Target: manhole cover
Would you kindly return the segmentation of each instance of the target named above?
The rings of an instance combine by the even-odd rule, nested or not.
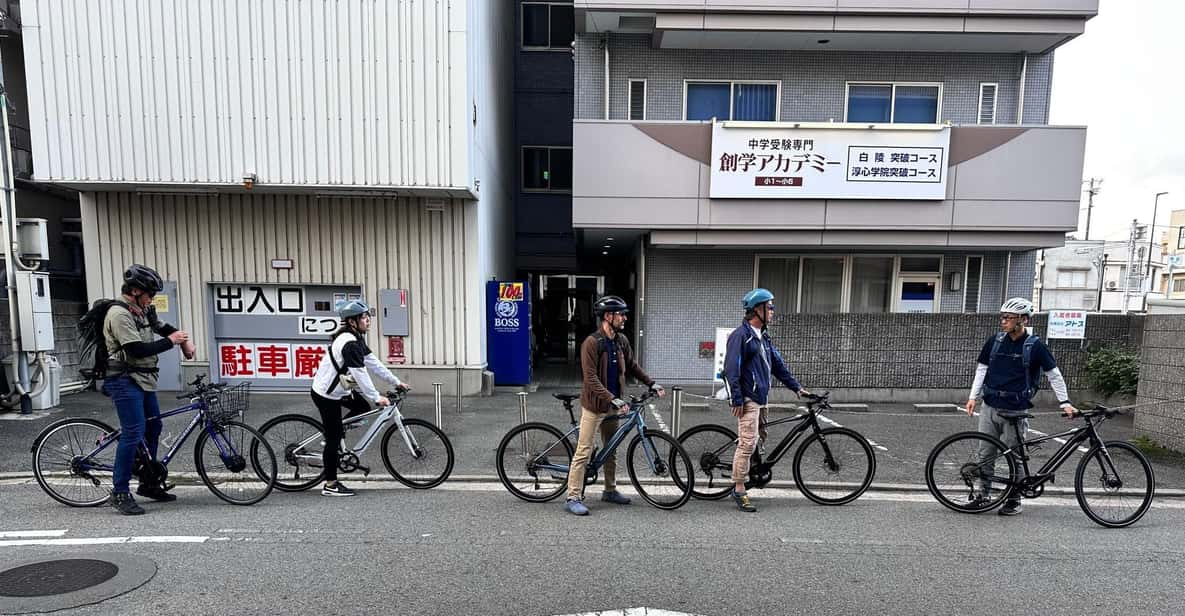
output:
[[[115,577],[119,571],[119,567],[112,563],[103,560],[87,559],[64,559],[40,562],[18,567],[0,572],[0,596],[17,597],[42,597],[73,592],[101,584]]]

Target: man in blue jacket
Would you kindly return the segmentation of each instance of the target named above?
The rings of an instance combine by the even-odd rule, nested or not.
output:
[[[800,386],[773,345],[766,328],[774,313],[773,294],[764,288],[756,288],[745,295],[742,302],[746,320],[728,336],[724,366],[724,375],[731,401],[732,413],[738,420],[738,443],[734,458],[732,476],[735,485],[731,495],[738,508],[745,512],[756,512],[745,490],[745,482],[749,473],[750,459],[757,442],[762,415],[766,412],[771,381],[775,377],[798,395],[808,392]]]

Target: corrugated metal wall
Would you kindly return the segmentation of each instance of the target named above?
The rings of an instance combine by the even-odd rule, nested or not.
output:
[[[22,14],[35,168],[37,180],[93,182],[240,183],[245,172],[256,172],[260,184],[468,187],[466,0],[24,0]]]
[[[198,340],[199,360],[206,361],[208,282],[225,282],[361,284],[368,303],[377,306],[379,288],[409,289],[410,331],[406,351],[410,365],[474,365],[484,362],[479,331],[466,333],[467,323],[482,322],[482,282],[476,278],[476,203],[462,200],[446,201],[443,211],[426,210],[420,199],[320,198],[309,195],[141,195],[126,193],[84,193],[81,198],[89,298],[118,297],[123,270],[132,262],[156,267],[165,279],[177,281],[183,323],[178,324]],[[376,354],[385,358],[386,348],[375,326],[369,341]],[[293,270],[271,269],[272,258],[291,258],[296,262]]]

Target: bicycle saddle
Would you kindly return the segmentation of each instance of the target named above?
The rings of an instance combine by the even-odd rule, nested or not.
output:
[[[1031,413],[1022,411],[996,411],[999,416],[1012,422],[1022,419],[1029,419],[1034,417]]]
[[[556,399],[566,403],[579,399],[581,395],[574,395],[568,394],[556,393],[552,395]]]

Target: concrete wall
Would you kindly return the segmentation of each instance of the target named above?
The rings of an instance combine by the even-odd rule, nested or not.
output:
[[[1135,416],[1135,426],[1136,432],[1177,451],[1185,451],[1185,315],[1153,315],[1145,318],[1145,328],[1141,356],[1138,403],[1150,405],[1140,407]]]

